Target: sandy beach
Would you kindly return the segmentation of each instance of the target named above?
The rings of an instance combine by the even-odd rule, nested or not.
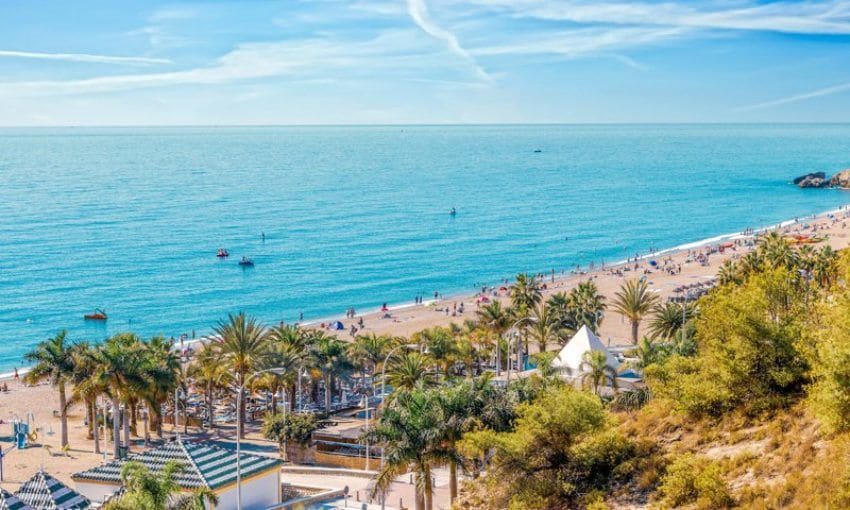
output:
[[[3,462],[3,487],[12,490],[42,466],[63,482],[71,483],[70,474],[103,462],[102,456],[93,453],[93,442],[86,440],[82,408],[73,404],[69,413],[70,452],[66,455],[60,451],[59,439],[58,397],[56,391],[47,384],[28,386],[17,380],[7,378],[9,392],[0,392],[0,445],[6,455]],[[542,277],[547,285],[544,295],[567,291],[581,281],[592,279],[609,302],[624,280],[646,276],[652,290],[663,299],[674,295],[676,287],[710,281],[725,260],[742,256],[754,247],[752,235],[739,234],[722,240],[717,238],[709,245],[699,243],[688,248],[645,256],[635,262],[608,266],[581,274],[556,275],[553,283],[551,274]],[[406,336],[425,328],[474,319],[478,294],[470,294],[444,299],[420,305],[362,315],[364,326],[361,332]],[[814,246],[819,247],[828,244],[835,249],[848,248],[850,211],[842,210],[787,222],[779,227],[783,233],[812,235],[827,238]],[[12,450],[11,420],[17,417],[25,420],[29,412],[40,430],[36,446],[25,451]],[[613,346],[629,344],[629,326],[618,313],[608,311],[601,325],[599,336]],[[341,319],[346,329],[334,332],[341,338],[350,339],[350,326],[360,321],[360,316],[353,319]],[[496,296],[488,292],[488,299],[507,300],[506,292],[496,289]],[[707,254],[719,245],[733,243],[731,248]],[[463,303],[463,313],[452,313]],[[701,255],[707,257],[702,264],[697,260]],[[110,447],[102,443],[107,451]]]

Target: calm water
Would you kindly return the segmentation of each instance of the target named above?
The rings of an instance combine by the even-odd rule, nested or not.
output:
[[[246,310],[268,322],[333,316],[352,306],[362,310],[412,300],[415,295],[458,292],[523,271],[559,270],[595,260],[617,260],[650,246],[665,247],[829,209],[850,201],[842,191],[798,190],[787,181],[809,170],[833,171],[850,166],[850,126],[710,126],[562,126],[66,129],[3,129],[0,137],[0,370],[21,364],[20,355],[38,341],[66,327],[76,339],[98,340],[118,331],[132,329],[144,335],[205,334],[226,313]],[[108,325],[86,324],[81,317],[99,306],[110,313]],[[245,270],[236,264],[243,254],[255,258],[255,268]],[[229,248],[231,258],[222,262],[215,257],[217,247]]]

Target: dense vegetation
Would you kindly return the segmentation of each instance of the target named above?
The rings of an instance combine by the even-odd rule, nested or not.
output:
[[[27,357],[35,364],[27,379],[48,380],[57,387],[66,444],[66,408],[74,401],[84,402],[91,417],[100,395],[128,413],[126,436],[136,432],[137,413],[149,412],[153,430],[161,435],[164,405],[173,405],[174,389],[193,387],[205,392],[205,426],[214,426],[216,401],[233,401],[236,389],[245,386],[247,395],[262,390],[295,408],[297,390],[327,411],[344,384],[357,380],[361,391],[372,394],[384,383],[394,390],[362,439],[383,447],[384,460],[374,488],[377,495],[400,473],[413,471],[417,484],[416,510],[433,508],[432,473],[441,466],[450,469],[450,494],[457,509],[613,508],[633,504],[659,507],[842,508],[850,504],[850,357],[850,254],[794,246],[776,234],[763,235],[757,250],[721,267],[716,288],[692,304],[660,303],[643,280],[627,281],[608,305],[591,281],[545,299],[538,279],[520,274],[510,289],[510,301],[485,304],[464,324],[426,329],[408,339],[366,334],[345,342],[322,331],[284,325],[268,327],[243,314],[233,315],[216,327],[218,339],[196,353],[186,367],[169,341],[120,334],[97,346],[67,341],[63,333],[42,343]],[[646,388],[613,391],[615,376],[599,356],[586,355],[579,385],[567,385],[553,366],[551,349],[560,347],[582,325],[596,331],[610,307],[631,322],[633,346],[629,368],[645,374]],[[267,438],[305,443],[319,422],[313,414],[278,414],[274,404],[262,427]],[[516,370],[521,356],[537,349],[538,375],[496,385],[492,374]],[[116,419],[112,431],[116,450],[122,434]],[[461,472],[470,478],[458,487]]]

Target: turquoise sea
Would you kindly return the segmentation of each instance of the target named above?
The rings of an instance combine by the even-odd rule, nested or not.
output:
[[[361,310],[412,301],[414,296],[457,293],[525,271],[542,272],[603,260],[619,260],[647,248],[672,246],[826,210],[850,202],[850,195],[834,190],[800,190],[788,183],[794,176],[817,169],[832,172],[850,166],[850,125],[669,125],[547,126],[464,126],[0,129],[0,370],[21,365],[22,352],[65,327],[74,339],[96,340],[129,328],[143,335],[204,334],[230,312],[245,310],[270,323],[341,315],[348,306]],[[96,307],[104,307],[111,317],[107,324],[86,323],[82,316]],[[236,265],[241,255],[253,256],[256,266],[246,269]],[[220,261],[215,255],[218,247],[227,247],[232,257]]]

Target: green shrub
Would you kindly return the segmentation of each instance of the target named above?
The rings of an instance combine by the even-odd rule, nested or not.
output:
[[[265,417],[262,427],[262,434],[267,439],[277,441],[280,445],[287,441],[292,441],[304,444],[309,441],[313,432],[319,428],[319,423],[317,418],[314,414],[308,413],[298,413],[294,414],[290,413],[285,415],[281,414],[270,414]]]
[[[680,456],[667,468],[667,472],[662,478],[659,492],[662,496],[662,504],[666,507],[675,507],[695,503],[700,508],[710,509],[727,508],[733,503],[726,484],[721,475],[721,469],[719,464],[705,457],[701,457],[688,453]]]

